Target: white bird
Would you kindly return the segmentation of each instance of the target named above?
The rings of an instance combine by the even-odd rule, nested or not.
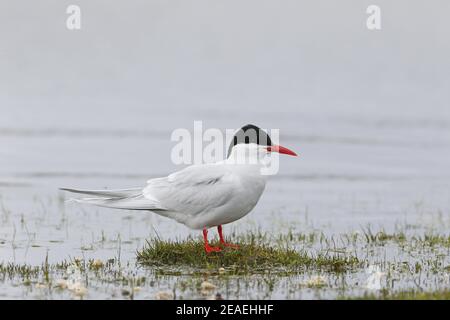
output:
[[[211,164],[191,165],[166,177],[148,180],[147,185],[143,188],[138,188],[114,190],[85,190],[62,188],[61,190],[95,196],[90,198],[75,199],[75,201],[110,208],[151,211],[163,216],[173,219],[193,229],[203,230],[205,252],[221,251],[221,247],[213,247],[208,244],[207,229],[217,226],[221,245],[225,246],[234,247],[238,246],[225,242],[222,231],[222,225],[238,220],[248,214],[255,206],[264,190],[267,176],[261,172],[270,162],[269,154],[273,152],[295,156],[294,152],[284,147],[277,145],[273,145],[268,134],[254,125],[246,125],[237,131],[230,145],[227,159]]]

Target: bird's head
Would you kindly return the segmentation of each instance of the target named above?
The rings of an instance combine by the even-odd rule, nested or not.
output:
[[[227,158],[237,157],[240,158],[255,158],[261,159],[272,153],[286,154],[292,156],[298,156],[295,152],[283,146],[273,144],[271,138],[265,131],[254,125],[248,124],[239,129],[234,135],[229,147]]]

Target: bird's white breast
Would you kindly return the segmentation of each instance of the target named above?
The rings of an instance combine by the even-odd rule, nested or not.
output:
[[[266,177],[260,174],[260,167],[256,165],[228,165],[227,169],[231,172],[226,178],[233,188],[232,193],[228,200],[217,206],[213,206],[188,220],[184,223],[188,226],[194,229],[201,229],[229,223],[237,220],[243,217],[253,209],[257,203],[264,190],[266,182]]]

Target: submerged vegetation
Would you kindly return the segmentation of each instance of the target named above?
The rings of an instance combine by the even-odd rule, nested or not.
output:
[[[252,231],[241,235],[231,233],[232,242],[240,244],[240,249],[224,248],[222,252],[205,253],[202,240],[190,238],[174,241],[164,241],[158,238],[150,239],[136,254],[136,261],[121,261],[119,249],[117,256],[106,260],[75,258],[57,263],[48,263],[48,256],[40,266],[0,262],[0,288],[5,285],[9,288],[25,288],[18,294],[41,298],[67,298],[176,299],[182,298],[219,299],[242,298],[253,299],[257,298],[268,299],[272,298],[291,299],[305,298],[372,299],[450,299],[450,245],[449,236],[430,232],[422,234],[412,233],[402,230],[392,233],[381,230],[373,233],[369,228],[358,232],[328,236],[319,231],[307,233],[290,232],[275,235]]]

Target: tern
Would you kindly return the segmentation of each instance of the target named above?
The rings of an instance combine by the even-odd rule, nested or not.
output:
[[[262,168],[267,167],[272,153],[276,153],[297,156],[296,153],[282,146],[273,144],[269,135],[263,130],[254,125],[248,124],[239,129],[234,135],[229,147],[227,159],[210,164],[191,165],[166,177],[150,179],[145,187],[128,189],[110,190],[86,190],[66,188],[60,190],[89,195],[89,198],[73,199],[77,202],[118,209],[150,211],[162,216],[170,218],[190,228],[203,231],[204,246],[206,253],[222,251],[221,247],[211,246],[208,241],[208,228],[217,227],[220,243],[224,247],[238,248],[238,246],[226,242],[222,232],[222,225],[228,224],[244,217],[255,207],[263,192],[266,184],[267,174],[263,174]]]

